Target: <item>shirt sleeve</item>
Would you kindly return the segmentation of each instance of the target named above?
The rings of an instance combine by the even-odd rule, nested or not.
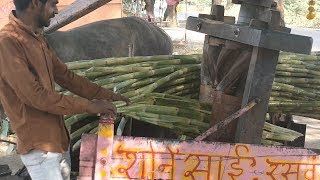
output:
[[[62,87],[68,90],[73,93],[90,100],[95,99],[102,99],[106,100],[111,101],[113,100],[114,94],[113,92],[107,89],[103,88],[96,84],[92,82],[88,79],[84,77],[77,75],[67,68],[66,64],[65,64],[58,58],[56,54],[52,51],[54,71],[54,76],[56,83],[57,83]]]
[[[39,82],[35,76],[30,70],[28,65],[28,61],[25,57],[22,47],[18,41],[13,38],[9,37],[5,37],[0,39],[0,65],[1,75],[3,78],[13,90],[19,99],[24,103],[37,109],[54,114],[63,115],[82,113],[86,112],[88,106],[90,101],[84,98],[78,97],[67,96],[61,95],[53,90],[48,90]]]

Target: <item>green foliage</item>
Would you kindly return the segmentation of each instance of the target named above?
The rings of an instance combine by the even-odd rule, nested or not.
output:
[[[306,0],[285,0],[285,5],[284,3],[285,9],[286,11],[290,13],[291,13],[298,15],[302,15],[306,14],[308,6],[308,1]]]

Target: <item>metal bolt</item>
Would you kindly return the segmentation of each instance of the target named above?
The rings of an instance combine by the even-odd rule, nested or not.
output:
[[[197,25],[197,31],[200,31],[202,24],[200,21]]]
[[[240,29],[238,27],[235,31],[234,29],[234,33],[235,37],[238,37],[240,33]]]

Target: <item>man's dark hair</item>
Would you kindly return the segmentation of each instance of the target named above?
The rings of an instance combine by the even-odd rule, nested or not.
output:
[[[24,9],[28,9],[27,8],[32,1],[33,0],[14,0],[14,4],[16,8],[16,10],[21,11],[26,10]],[[46,0],[40,0],[41,2],[45,3],[48,1]]]

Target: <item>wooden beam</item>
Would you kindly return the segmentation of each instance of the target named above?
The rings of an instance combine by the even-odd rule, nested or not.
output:
[[[216,76],[216,71],[217,71],[215,67],[216,61],[215,63],[216,59],[217,59],[222,47],[220,46],[214,46],[207,44],[209,36],[206,36],[205,39],[206,39],[204,44],[203,53],[203,58],[201,72],[201,84],[206,85],[214,85],[217,77]]]
[[[93,11],[98,8],[106,4],[112,0],[76,0],[76,1],[67,7],[65,8],[51,20],[51,23],[49,27],[45,28],[45,32],[47,33],[51,33],[72,22]]]
[[[247,104],[246,106],[234,113],[230,116],[216,124],[212,127],[209,129],[204,133],[196,138],[195,137],[195,141],[201,141],[205,139],[209,136],[214,136],[218,134],[216,133],[223,131],[228,124],[229,124],[236,119],[241,116],[245,113],[247,112],[255,106],[261,100],[257,99],[254,99],[254,100]]]
[[[228,73],[224,76],[222,80],[221,80],[216,88],[216,90],[221,91],[226,91],[224,90],[231,86],[232,86],[235,81],[246,71],[250,60],[251,51],[249,50],[245,50],[242,52],[241,53],[236,61],[230,69]]]
[[[265,121],[266,114],[268,109],[268,104],[271,91],[272,85],[274,78],[279,55],[279,51],[267,49],[256,47],[254,47],[253,50],[250,63],[249,68],[244,95],[243,94],[242,107],[243,107],[255,98],[259,98],[261,101],[254,109],[239,119],[237,128],[236,137],[236,142],[246,143],[251,144],[261,144],[262,131]]]

